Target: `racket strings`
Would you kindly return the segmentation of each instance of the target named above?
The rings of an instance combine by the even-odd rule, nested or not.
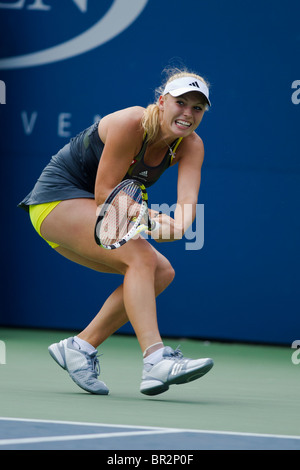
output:
[[[139,218],[142,205],[142,193],[139,187],[133,184],[130,184],[121,189],[110,203],[103,220],[100,229],[100,238],[104,244],[109,245],[116,243],[123,239],[127,235],[131,228],[133,222]]]

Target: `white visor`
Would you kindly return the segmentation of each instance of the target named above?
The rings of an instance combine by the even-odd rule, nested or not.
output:
[[[187,76],[189,77],[183,77],[172,81],[167,84],[164,90],[163,95],[170,94],[174,97],[177,97],[184,94],[189,92],[196,91],[202,93],[206,99],[209,106],[211,106],[211,103],[209,99],[209,92],[208,88],[204,82],[193,77]]]

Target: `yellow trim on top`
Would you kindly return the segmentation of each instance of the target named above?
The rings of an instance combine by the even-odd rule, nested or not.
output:
[[[174,155],[175,154],[176,150],[181,142],[183,138],[181,137],[180,137],[177,142],[173,150]]]

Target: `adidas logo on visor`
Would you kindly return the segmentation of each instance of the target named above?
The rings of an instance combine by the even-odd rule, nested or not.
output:
[[[165,88],[163,92],[163,96],[169,93],[174,97],[187,93],[194,90],[194,91],[201,92],[206,98],[208,105],[211,106],[209,99],[209,92],[208,88],[205,83],[193,77],[181,77],[170,82],[166,84]]]

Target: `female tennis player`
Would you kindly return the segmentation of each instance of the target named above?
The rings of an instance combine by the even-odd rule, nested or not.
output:
[[[56,154],[42,172],[31,193],[18,205],[29,212],[32,223],[37,231],[58,253],[74,262],[102,273],[114,273],[124,275],[123,282],[108,298],[92,322],[78,335],[49,346],[49,351],[54,360],[67,371],[75,383],[90,393],[105,395],[110,393],[105,383],[99,380],[100,369],[96,348],[129,320],[133,327],[143,354],[144,363],[140,391],[147,395],[155,395],[167,391],[170,385],[185,383],[201,377],[211,369],[213,362],[210,358],[192,360],[184,357],[179,349],[174,350],[163,343],[157,323],[156,298],[174,279],[174,271],[169,261],[146,239],[141,236],[131,240],[118,249],[106,250],[97,245],[94,238],[94,229],[99,209],[113,189],[124,179],[132,178],[141,182],[147,187],[155,183],[168,167],[178,164],[177,202],[174,219],[162,213],[158,217],[161,232],[154,238],[157,242],[177,240],[182,237],[195,218],[204,152],[203,142],[195,132],[210,104],[208,87],[203,78],[196,74],[185,71],[177,71],[170,75],[165,85],[157,90],[157,101],[146,108],[135,106],[109,114],[74,138]]]

